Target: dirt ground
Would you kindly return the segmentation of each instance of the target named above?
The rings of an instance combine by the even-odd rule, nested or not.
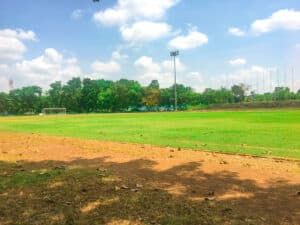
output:
[[[0,224],[108,224],[174,224],[178,225],[191,224],[251,224],[255,225],[264,224],[269,225],[273,224],[292,225],[300,224],[300,161],[220,154],[198,151],[157,147],[146,145],[106,142],[31,134],[0,132]]]

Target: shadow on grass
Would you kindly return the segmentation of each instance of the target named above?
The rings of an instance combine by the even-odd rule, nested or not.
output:
[[[284,180],[270,181],[267,188],[262,187],[252,180],[240,180],[238,174],[226,171],[214,173],[206,173],[201,170],[201,162],[184,164],[162,171],[155,170],[155,161],[141,159],[122,163],[111,162],[106,158],[97,158],[95,159],[78,159],[70,162],[50,161],[34,162],[24,161],[15,163],[0,162],[0,224],[37,224],[64,224],[68,225],[79,224],[89,225],[96,224],[163,224],[167,225],[232,224],[299,224],[300,218],[300,198],[297,194],[300,189],[300,185],[293,185]]]

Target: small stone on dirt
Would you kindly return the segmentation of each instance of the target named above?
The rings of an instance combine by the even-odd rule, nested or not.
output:
[[[136,187],[137,188],[143,188],[143,185],[142,184],[138,184],[137,182]]]
[[[107,172],[107,170],[103,168],[97,168],[96,170],[100,172]]]
[[[120,189],[120,187],[116,186],[115,187],[115,191],[119,191]]]
[[[138,192],[139,190],[135,188],[131,189],[132,192]]]
[[[222,161],[221,159],[219,163],[221,164],[225,164],[223,165],[228,164],[228,162],[222,159]]]
[[[54,170],[64,170],[65,168],[66,167],[62,165],[60,166],[56,166],[55,165]]]
[[[206,202],[207,201],[211,201],[215,200],[215,197],[205,197]]]
[[[125,185],[122,185],[121,188],[124,189],[129,189],[129,187]]]
[[[254,225],[255,224],[255,220],[247,218],[246,217],[245,222],[247,222],[247,223],[252,225],[253,224]]]
[[[38,174],[42,175],[49,174],[46,172],[41,172]]]
[[[263,217],[259,217],[261,220],[265,222],[267,220]]]
[[[179,148],[176,150],[181,151],[181,147],[177,147]]]

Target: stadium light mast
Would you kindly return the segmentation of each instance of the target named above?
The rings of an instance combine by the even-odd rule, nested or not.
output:
[[[174,69],[174,108],[176,112],[177,110],[177,90],[176,85],[177,81],[176,78],[177,80],[176,75],[176,56],[180,55],[179,54],[179,51],[178,50],[176,51],[172,51],[170,52],[170,56],[173,57]]]

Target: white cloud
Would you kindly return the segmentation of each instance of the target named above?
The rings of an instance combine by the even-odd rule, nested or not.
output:
[[[153,80],[158,80],[162,88],[164,88],[172,86],[174,82],[173,66],[172,61],[155,62],[151,57],[143,56],[136,60],[134,64],[137,69],[137,74],[134,79],[138,80],[142,85],[147,85]],[[178,71],[177,82],[193,88],[198,91],[202,91],[205,88],[203,76],[200,72],[185,72],[185,65],[177,58]]]
[[[0,59],[3,60],[16,60],[21,58],[23,54],[26,50],[26,46],[19,40],[17,38],[13,38],[1,37],[0,35]]]
[[[93,18],[95,22],[100,23],[106,26],[110,26],[124,24],[128,20],[129,16],[127,11],[125,10],[120,10],[110,9],[106,9],[108,10],[98,12],[93,15]]]
[[[60,53],[56,50],[52,48],[48,48],[44,50],[44,54],[38,57],[31,60],[24,60],[20,62],[16,63],[14,68],[11,68],[11,78],[14,80],[18,87],[22,86],[33,85],[38,85],[44,88],[48,88],[49,84],[55,81],[66,81],[73,77],[80,76],[81,72],[80,68],[77,64],[77,60],[74,58],[66,58]]]
[[[1,37],[16,38],[22,40],[36,40],[36,36],[34,32],[30,30],[26,31],[25,31],[22,29],[18,29],[14,30],[10,29],[2,29],[4,30],[0,30],[0,35]]]
[[[151,81],[152,80],[158,80],[162,88],[163,87],[168,87],[172,85],[174,81],[173,66],[173,62],[168,60],[161,62],[154,62],[152,58],[147,56],[143,56],[136,60],[134,64],[137,69],[137,73],[136,78],[140,83],[144,85],[148,85]],[[183,83],[185,84],[189,84],[188,77],[188,79],[185,79],[187,75],[182,71],[185,71],[185,66],[178,58],[177,60],[177,69],[179,76],[178,81]]]
[[[99,61],[94,61],[96,62],[92,63],[91,67],[95,73],[100,73],[100,75],[104,75],[113,74],[119,73],[121,69],[119,63],[118,63],[114,61],[105,62]]]
[[[167,60],[162,62],[162,66],[167,70],[169,71],[173,71],[174,65],[174,64],[173,60]],[[178,72],[182,72],[185,71],[185,65],[181,62],[179,58],[176,58],[176,69]]]
[[[5,77],[1,77],[0,75],[0,92],[7,92],[9,90],[8,85],[8,79]]]
[[[13,60],[17,60],[21,58],[26,50],[26,47],[22,40],[32,40],[30,41],[36,40],[36,37],[34,32],[29,30],[30,31],[25,31],[21,29],[11,30],[13,29],[2,29],[4,30],[0,30],[0,60],[6,60],[8,61]]]
[[[178,82],[190,87],[191,87],[195,90],[199,92],[203,91],[206,87],[204,82],[203,75],[201,73],[197,72],[190,72],[188,73],[181,75],[183,76],[178,76]]]
[[[3,76],[6,71],[7,73],[8,68],[9,68],[7,64],[0,64],[0,75]]]
[[[256,33],[264,33],[279,29],[292,30],[300,30],[300,11],[296,11],[292,9],[283,9],[276,12],[275,12],[268,18],[257,20],[252,23],[252,30]]]
[[[164,70],[163,72],[160,63],[158,63],[154,62],[152,58],[147,56],[143,56],[136,60],[134,64],[137,69],[137,74],[135,79],[139,81],[142,85],[147,85],[153,80],[158,80],[161,86],[162,87],[166,87],[170,85],[172,81],[172,77],[171,74],[166,74]]]
[[[243,83],[251,87],[249,91],[254,91],[260,93],[268,91],[272,88],[272,91],[275,86],[276,86],[276,82],[275,69],[270,67],[264,67],[255,65],[244,69],[240,69],[233,72],[232,73],[224,74],[217,76],[213,76],[209,82],[214,88],[218,88],[222,86],[224,87],[231,88],[232,85],[236,84]],[[270,75],[271,72],[271,77]]]
[[[123,25],[131,21],[144,20],[142,19],[152,20],[156,20],[160,19],[164,17],[167,10],[178,3],[180,0],[151,0],[153,1],[145,0],[118,0],[117,4],[111,8],[101,11],[96,12],[93,16],[94,21],[101,24],[108,26],[117,25]]]
[[[229,64],[233,66],[244,65],[247,63],[246,59],[242,58],[238,58],[236,59],[231,60],[230,59]]]
[[[208,43],[208,37],[204,34],[197,31],[197,28],[192,28],[186,36],[180,36],[176,37],[169,42],[169,47],[174,49],[185,50],[195,48]]]
[[[134,65],[138,67],[144,69],[142,70],[150,71],[155,73],[159,73],[161,70],[161,68],[159,64],[158,63],[154,63],[152,58],[147,56],[143,56],[141,57],[135,61]]]
[[[232,35],[236,36],[241,37],[245,35],[245,32],[238,28],[234,27],[228,29],[228,33],[230,33]]]
[[[33,31],[29,30],[30,31],[25,31],[21,29],[18,29],[17,32],[18,32],[17,35],[18,38],[24,40],[31,40],[33,41],[37,40],[36,37],[35,33]]]
[[[128,59],[128,55],[124,54],[122,54],[118,51],[114,51],[112,54],[112,59],[117,60],[127,60]]]
[[[52,48],[49,48],[45,49],[45,51],[44,60],[48,62],[53,63],[59,64],[63,60],[63,56],[56,50]],[[74,60],[73,58],[72,60]]]
[[[299,49],[300,49],[300,43],[299,43],[294,46]]]
[[[78,62],[77,58],[73,57],[69,58],[65,60],[67,64],[76,64]]]
[[[72,11],[71,16],[72,19],[80,19],[83,15],[83,10],[80,9],[76,9]]]
[[[171,35],[171,30],[172,30],[171,26],[166,23],[153,22],[145,21],[142,21],[135,23],[130,26],[122,26],[120,29],[121,34],[124,40],[132,43],[136,43],[147,42],[159,39]]]
[[[5,91],[5,92],[8,91],[8,81],[9,66],[5,64],[0,64],[0,92]]]

